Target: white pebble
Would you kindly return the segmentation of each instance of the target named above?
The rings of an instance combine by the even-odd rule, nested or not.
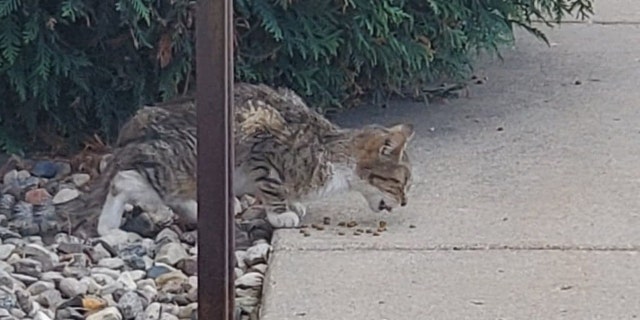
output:
[[[261,274],[256,272],[249,272],[235,280],[235,286],[238,287],[258,287],[262,286],[264,275]]]
[[[61,190],[57,192],[55,196],[53,197],[52,202],[54,204],[62,204],[70,201],[77,198],[80,194],[78,190],[74,189],[61,189]]]

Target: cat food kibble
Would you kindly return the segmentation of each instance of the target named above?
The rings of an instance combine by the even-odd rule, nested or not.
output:
[[[355,221],[350,221],[345,225],[349,228],[352,228],[356,226],[357,226],[357,222]]]
[[[381,234],[378,232],[373,232],[372,235],[374,236],[378,236]]]
[[[344,236],[345,234],[346,233],[341,231],[337,233],[339,234],[337,235],[341,236]]]
[[[368,234],[371,234],[373,231],[371,229],[367,229],[364,231]]]
[[[380,221],[379,222],[379,228],[386,228],[387,224],[387,222],[383,220],[382,220]]]
[[[347,224],[346,222],[342,221],[340,221],[337,225],[341,227],[345,227]]]
[[[331,221],[331,218],[329,217],[324,217],[323,220],[323,224],[326,225],[330,225]]]

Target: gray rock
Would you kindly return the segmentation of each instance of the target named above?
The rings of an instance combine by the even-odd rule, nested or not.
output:
[[[76,187],[81,187],[83,186],[91,180],[91,176],[89,174],[83,173],[76,173],[71,176],[72,183],[73,182]]]
[[[102,267],[95,267],[91,269],[91,273],[92,275],[99,274],[103,274],[109,276],[113,279],[118,279],[118,278],[120,275],[120,271]]]
[[[247,266],[246,265],[246,259],[247,255],[246,251],[241,250],[236,250],[238,251],[235,251],[235,266],[243,270],[246,270]]]
[[[60,292],[54,289],[50,289],[52,290],[47,290],[36,296],[35,297],[35,301],[46,308],[55,310],[63,301],[62,297]]]
[[[251,272],[258,272],[262,274],[265,274],[267,270],[268,267],[267,264],[261,263],[260,264],[256,264],[250,267],[248,271]]]
[[[192,303],[185,306],[181,307],[180,307],[179,311],[178,316],[181,319],[190,319],[193,315],[197,313],[198,303]]]
[[[12,276],[15,280],[19,280],[17,281],[24,283],[22,284],[30,285],[38,281],[38,277],[37,279],[36,277],[23,274],[13,273]]]
[[[65,297],[70,298],[88,293],[89,289],[89,285],[85,280],[85,282],[78,280],[74,278],[65,278],[60,281],[58,287],[61,292]]]
[[[56,319],[85,319],[84,315],[82,315],[79,311],[74,308],[70,307],[66,307],[68,308],[64,308],[56,310],[55,320]]]
[[[40,279],[43,281],[52,281],[57,283],[63,279],[64,279],[64,277],[60,272],[50,271],[48,272],[46,272],[42,273]]]
[[[23,319],[27,317],[27,315],[25,312],[18,308],[14,308],[9,311],[12,316],[18,319]],[[4,309],[0,309],[1,310],[6,310]]]
[[[242,276],[243,274],[244,276],[244,271],[241,269],[236,267],[235,269],[234,267],[235,279],[236,279]]]
[[[13,319],[12,316],[11,311],[6,309],[1,309],[0,307],[0,319]],[[21,317],[20,319],[22,319]]]
[[[89,294],[94,294],[100,290],[102,288],[101,287],[93,278],[89,277],[83,277],[80,281],[82,284],[86,285],[88,289],[87,292]]]
[[[29,286],[28,288],[27,286],[27,291],[33,296],[37,295],[43,292],[48,290],[55,289],[55,285],[53,282],[45,281],[37,281]]]
[[[0,260],[6,260],[13,252],[16,247],[15,245],[11,244],[4,244],[0,245]]]
[[[121,269],[124,267],[125,263],[122,259],[115,257],[117,258],[105,258],[101,259],[98,263],[98,266],[110,269]]]
[[[9,309],[14,308],[17,304],[17,300],[16,295],[12,292],[14,291],[4,286],[0,286],[0,308],[5,309]]]
[[[0,197],[0,215],[3,215],[8,218],[11,218],[13,212],[13,208],[17,202],[16,197],[11,194],[2,194]]]
[[[3,271],[13,273],[15,270],[15,268],[7,262],[5,261],[1,261],[0,259],[0,271]]]
[[[179,320],[179,318],[178,317],[174,315],[169,313],[163,312],[161,317],[160,320]]]
[[[155,260],[157,262],[164,263],[169,265],[174,266],[181,260],[189,257],[189,256],[184,248],[181,243],[177,242],[170,242],[160,247],[160,248],[156,255]]]
[[[259,298],[261,291],[259,287],[252,287],[250,288],[237,288],[235,289],[235,293],[236,297],[254,297]]]
[[[33,320],[53,320],[53,317],[47,315],[45,311],[39,310],[41,311],[36,312],[35,317],[34,315]]]
[[[124,272],[118,277],[117,282],[121,283],[124,289],[127,290],[134,290],[138,287],[137,286],[130,272]]]
[[[26,258],[20,259],[12,263],[11,263],[15,269],[15,273],[20,274],[28,275],[30,276],[37,277],[41,275],[43,271],[41,262],[33,259]]]
[[[60,189],[55,195],[52,200],[52,203],[55,205],[66,203],[79,197],[80,194],[78,190],[74,189]]]
[[[142,297],[134,291],[126,291],[120,298],[117,304],[119,310],[121,310],[123,318],[126,320],[135,319],[137,315],[145,313],[145,305],[146,303]]]
[[[158,320],[161,318],[163,306],[159,303],[155,302],[149,305],[145,310],[143,319],[146,320]]]
[[[59,169],[58,165],[51,161],[45,160],[43,161],[39,161],[35,164],[31,170],[31,174],[35,176],[49,179],[55,177]]]
[[[147,277],[153,279],[155,279],[160,276],[164,274],[172,272],[177,271],[176,269],[172,267],[165,264],[159,263],[157,263],[147,271]]]
[[[155,301],[157,296],[158,296],[158,291],[155,283],[154,280],[150,279],[146,279],[138,281],[137,285],[138,289],[138,293],[144,296],[145,297],[147,301]]]
[[[140,270],[135,270],[131,271],[127,271],[125,272],[130,274],[133,281],[137,281],[136,282],[145,278],[146,274],[144,271]]]
[[[100,311],[90,315],[85,319],[87,320],[121,320],[124,318],[118,309],[119,308],[113,307],[108,307]]]
[[[106,249],[102,243],[100,243],[96,245],[90,250],[89,249],[89,254],[92,260],[96,262],[106,258],[110,258],[112,256],[110,252]]]
[[[50,271],[53,267],[59,263],[59,258],[56,254],[39,244],[35,243],[30,243],[23,247],[19,247],[14,250],[23,256],[36,260],[40,262],[42,267],[43,272]]]
[[[157,245],[161,245],[170,242],[180,242],[179,235],[174,231],[169,228],[165,228],[158,233],[156,237],[155,242]]]
[[[234,284],[236,288],[261,287],[264,279],[264,275],[261,274],[256,272],[249,272],[235,280]]]
[[[266,263],[271,249],[270,245],[266,243],[259,243],[247,249],[245,258],[245,262],[248,266],[252,266],[256,264],[262,263]]]
[[[19,178],[18,174],[18,170],[14,169],[4,174],[6,175],[3,176],[3,184],[6,185],[13,185],[18,184]]]

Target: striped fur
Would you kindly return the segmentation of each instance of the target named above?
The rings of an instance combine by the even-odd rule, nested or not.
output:
[[[388,127],[372,125],[356,129],[346,129],[338,127],[316,112],[308,108],[299,96],[287,89],[274,89],[268,86],[237,83],[235,87],[235,112],[234,116],[235,158],[234,192],[238,195],[249,193],[257,197],[268,221],[276,228],[297,226],[306,210],[302,203],[311,199],[328,197],[333,194],[353,190],[362,193],[373,211],[389,210],[407,203],[406,193],[411,183],[411,165],[404,149],[414,133],[412,127],[405,124]],[[113,159],[92,189],[84,214],[76,218],[76,222],[89,222],[102,235],[119,228],[125,202],[152,209],[166,205],[188,221],[196,220],[196,118],[193,100],[188,99],[153,107],[144,107],[121,129]]]

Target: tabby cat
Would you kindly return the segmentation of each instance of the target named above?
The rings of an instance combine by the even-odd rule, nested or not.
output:
[[[307,106],[300,97],[291,90],[237,82],[234,86],[234,113],[235,156],[234,191],[237,196],[247,193],[255,195],[266,214],[266,218],[274,228],[297,227],[306,211],[303,202],[350,190],[360,191],[373,211],[390,210],[407,204],[407,192],[411,184],[411,166],[405,149],[413,134],[413,127],[407,123],[388,127],[370,125],[355,129],[340,128]],[[150,212],[167,206],[188,223],[197,220],[196,181],[196,165],[197,151],[195,102],[192,98],[140,109],[121,129],[112,158],[90,193],[84,212],[93,212],[92,216],[83,215],[81,223],[95,219],[97,234],[104,235],[120,228],[126,203],[139,206]]]

